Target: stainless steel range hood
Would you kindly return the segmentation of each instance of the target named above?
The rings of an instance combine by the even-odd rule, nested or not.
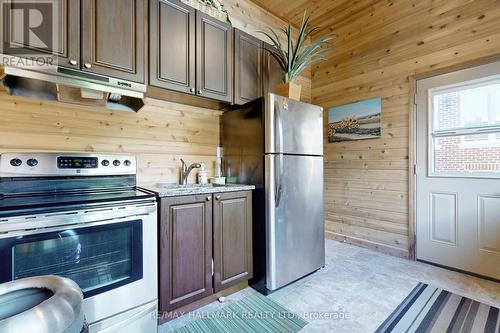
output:
[[[7,92],[12,95],[29,97],[47,100],[58,100],[57,87],[68,87],[81,89],[82,93],[90,91],[108,93],[105,103],[105,107],[113,110],[132,111],[139,111],[144,105],[143,99],[146,91],[146,85],[124,80],[103,76],[59,66],[46,64],[38,65],[26,59],[15,57],[2,55],[4,67],[4,76],[2,83]],[[85,104],[85,98],[82,98],[78,104]],[[92,105],[91,98],[88,105]]]

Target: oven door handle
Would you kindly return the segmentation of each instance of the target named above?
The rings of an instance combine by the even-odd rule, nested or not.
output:
[[[9,218],[5,221],[0,222],[0,238],[5,238],[5,235],[13,234],[17,236],[17,234],[28,231],[30,235],[39,231],[44,232],[43,230],[53,231],[85,226],[89,226],[101,224],[116,223],[116,221],[120,221],[128,219],[140,219],[151,214],[156,214],[157,206],[154,202],[153,204],[129,207],[125,206],[117,206],[111,211],[104,213],[102,211],[88,210],[79,210],[48,214],[23,215],[23,216]]]
[[[115,220],[111,219],[111,220],[98,221],[90,223],[77,223],[57,226],[53,225],[43,227],[35,229],[15,229],[15,231],[9,231],[5,233],[1,233],[4,230],[0,229],[0,239],[0,240],[22,236],[27,236],[40,234],[45,233],[54,233],[61,232],[65,231],[69,229],[79,229],[91,227],[105,226],[113,224],[127,222],[133,220],[142,220],[148,214],[144,214],[140,215],[136,215],[132,217],[126,217],[118,218]]]
[[[68,225],[56,227],[56,226],[41,228],[35,229],[19,230],[11,231],[4,233],[0,233],[0,241],[4,239],[8,239],[20,237],[36,235],[46,233],[54,233],[63,232],[70,229],[77,229],[84,228],[88,226],[93,226],[96,224],[82,225],[74,224],[72,225]]]

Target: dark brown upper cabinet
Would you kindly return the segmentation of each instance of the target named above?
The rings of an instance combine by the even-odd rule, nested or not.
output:
[[[146,0],[82,0],[82,48],[81,52],[82,60],[82,70],[103,75],[141,83],[145,82],[145,36],[146,32],[145,17]]]
[[[56,22],[52,21],[42,22],[42,25],[28,36],[25,35],[26,24],[15,19],[23,16],[9,15],[5,15],[6,19],[3,30],[3,53],[23,57],[41,56],[45,57],[50,56],[53,64],[70,67],[78,67],[80,62],[80,0],[52,0],[48,2],[45,1],[39,5],[48,6],[50,12],[55,14]],[[25,1],[14,0],[5,4],[11,9],[24,14],[30,8],[30,4]],[[53,23],[56,27],[54,30]]]
[[[217,292],[252,278],[253,269],[252,254],[252,192],[246,191],[244,192],[235,192],[216,194],[214,204],[213,220],[214,240],[214,284],[215,292]]]
[[[196,91],[196,69],[195,38],[196,10],[176,0],[150,0],[150,84],[157,87],[164,88],[194,95]]]
[[[234,33],[234,104],[242,105],[255,99],[262,96],[263,90],[263,70],[262,65],[264,60],[263,55],[263,42],[256,38],[235,28]]]
[[[224,22],[215,19],[184,4],[177,0],[150,0],[150,85],[208,98],[222,102],[231,103],[233,96],[233,86],[232,82],[233,74],[233,37],[232,28]]]
[[[159,273],[159,289],[160,311],[168,312],[210,295],[213,293],[212,282],[212,195],[199,195],[160,199],[160,216]]]
[[[233,98],[232,90],[233,65],[233,29],[227,24],[198,11],[197,14],[197,89],[196,93],[201,96],[231,103]]]
[[[283,76],[284,74],[282,69],[277,60],[273,57],[269,51],[274,49],[270,44],[264,43],[263,62],[263,72],[264,70],[263,79],[263,84],[264,94],[272,92],[275,87],[283,83]]]

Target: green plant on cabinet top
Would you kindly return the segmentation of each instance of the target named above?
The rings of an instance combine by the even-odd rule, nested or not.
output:
[[[308,30],[310,17],[305,14],[301,25],[297,39],[293,40],[291,23],[278,32],[269,27],[269,33],[261,31],[261,33],[268,37],[271,41],[274,48],[267,51],[277,60],[284,72],[283,83],[293,83],[307,67],[318,61],[326,60],[325,53],[332,49],[323,47],[329,43],[333,38],[333,34],[327,34],[310,43],[307,42],[313,34],[319,30],[318,26]],[[281,42],[283,35],[286,45]]]

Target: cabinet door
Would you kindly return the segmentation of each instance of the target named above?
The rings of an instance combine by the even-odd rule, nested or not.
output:
[[[214,209],[214,287],[216,292],[227,288],[238,283],[252,278],[253,273],[252,252],[252,193],[248,190],[243,192],[237,192],[223,193],[215,195]]]
[[[232,101],[233,80],[232,82],[233,72],[232,66],[233,60],[233,44],[232,28],[227,24],[198,11],[197,18],[197,95],[229,103]]]
[[[195,54],[195,36],[196,10],[176,0],[150,0],[150,84],[157,87],[164,88],[186,93],[195,94],[196,63]]]
[[[62,66],[79,67],[80,55],[80,0],[51,0],[38,3],[19,0],[12,0],[10,3],[1,3],[8,12],[4,14],[5,19],[3,33],[3,53],[21,57],[48,57],[48,62]],[[29,26],[23,21],[27,18],[31,19],[32,13],[42,13],[40,26],[27,30]]]
[[[163,198],[160,203],[160,238],[159,271],[160,311],[170,311],[205,297],[213,293],[212,284],[212,206],[211,195],[200,195],[171,198]]]
[[[235,60],[234,71],[234,103],[241,105],[251,101],[261,96],[262,96],[262,64],[263,58],[262,54],[263,50],[262,47],[263,43],[258,39],[235,28],[234,35],[234,56]]]
[[[146,0],[82,0],[82,70],[98,74],[136,82],[145,83],[145,58],[145,10]]]
[[[264,57],[263,72],[264,70],[263,78],[263,82],[264,94],[272,92],[275,87],[283,83],[283,78],[284,74],[282,69],[277,60],[272,56],[270,52],[274,48],[270,45],[266,43],[264,45],[263,59]]]

